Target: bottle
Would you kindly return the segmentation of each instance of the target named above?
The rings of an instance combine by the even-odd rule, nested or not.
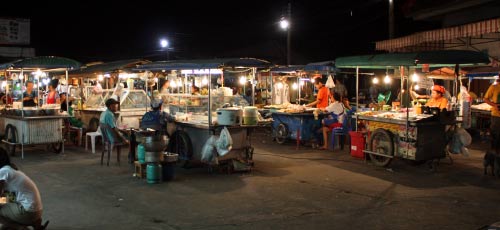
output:
[[[78,102],[77,106],[78,110],[82,110],[83,109],[82,106],[81,100],[78,100]]]

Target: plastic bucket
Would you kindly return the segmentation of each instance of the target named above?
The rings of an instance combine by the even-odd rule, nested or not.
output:
[[[257,107],[253,106],[246,106],[245,108],[244,106],[244,111],[243,116],[246,117],[257,117],[258,110]]]
[[[258,118],[256,116],[254,117],[244,117],[243,120],[243,124],[246,125],[257,125]]]
[[[350,150],[351,156],[358,158],[365,158],[364,150],[365,144],[365,138],[363,133],[362,132],[350,131],[349,133],[351,140],[351,146]]]
[[[174,179],[175,177],[175,162],[165,162],[163,163],[162,164],[162,181],[170,181]]]

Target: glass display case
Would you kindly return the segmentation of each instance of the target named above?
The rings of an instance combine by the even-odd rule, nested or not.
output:
[[[120,97],[120,108],[121,110],[128,109],[135,109],[139,108],[143,109],[149,107],[150,103],[150,99],[149,98],[144,90],[123,90],[123,91]]]
[[[87,100],[86,100],[85,104],[87,108],[100,108],[105,107],[105,101],[112,95],[113,91],[108,89],[104,90],[101,91],[103,92],[98,93],[92,92],[88,92]]]

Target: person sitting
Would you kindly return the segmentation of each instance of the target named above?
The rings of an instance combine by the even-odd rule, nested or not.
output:
[[[116,121],[114,113],[118,111],[118,106],[119,102],[113,98],[110,98],[106,100],[105,104],[107,108],[104,112],[101,113],[100,117],[99,122],[107,126],[111,129],[113,133],[109,133],[107,137],[108,141],[109,139],[111,143],[119,143],[123,142],[127,144],[130,142],[123,136],[121,134],[118,129],[116,125]]]
[[[167,135],[167,123],[175,121],[175,118],[162,110],[162,105],[163,101],[160,99],[155,98],[151,101],[151,105],[152,111],[150,111],[146,112],[143,116],[140,124],[140,128],[145,130],[149,128],[158,131],[160,135]]]
[[[424,105],[431,107],[437,107],[441,110],[448,107],[448,100],[444,97],[445,93],[445,89],[443,86],[439,85],[434,85],[432,88],[431,99]]]
[[[6,203],[0,205],[0,222],[2,225],[2,229],[9,229],[19,225],[32,226],[36,229],[43,229],[42,222],[42,212],[43,208],[40,194],[38,189],[34,182],[25,174],[18,169],[10,160],[8,153],[2,148],[0,148],[0,191],[2,194],[15,194],[15,200],[10,200]],[[12,198],[10,195],[6,195],[7,198]]]
[[[74,98],[70,97],[69,101],[68,99],[68,104],[66,103],[67,97],[67,96],[66,92],[63,92],[59,94],[60,99],[61,109],[59,110],[64,111],[68,111],[68,105],[71,107],[72,105],[72,101],[73,103]]]
[[[324,126],[320,129],[322,129],[323,137],[323,146],[318,149],[326,150],[328,141],[327,142],[328,132],[329,132],[336,128],[342,128],[343,126],[344,119],[346,119],[345,115],[346,115],[344,103],[340,102],[341,97],[338,93],[334,93],[333,96],[333,102],[324,109],[322,110],[325,112],[331,113],[328,117],[322,120],[322,125]]]

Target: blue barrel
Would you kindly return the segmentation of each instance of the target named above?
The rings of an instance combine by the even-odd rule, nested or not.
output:
[[[151,164],[147,164],[146,171],[146,173],[147,183],[151,184],[155,184],[160,182],[162,170],[161,169],[161,165],[160,165],[156,163],[149,163]]]
[[[140,143],[137,147],[137,156],[139,163],[143,164],[144,162],[145,164],[145,147],[141,144]]]

